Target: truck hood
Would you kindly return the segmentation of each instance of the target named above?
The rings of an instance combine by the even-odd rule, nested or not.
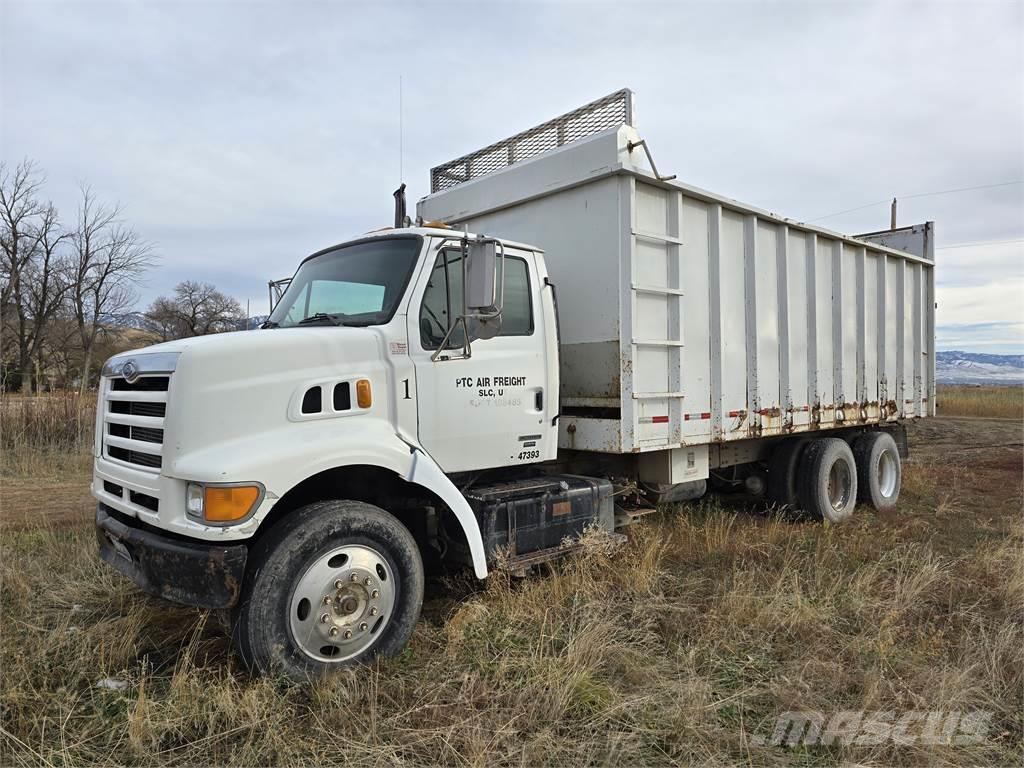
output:
[[[171,375],[164,427],[164,474],[171,476],[196,475],[195,464],[224,465],[223,456],[238,455],[254,442],[269,439],[290,422],[294,423],[293,432],[311,435],[326,428],[342,429],[352,422],[336,419],[295,421],[298,405],[310,387],[321,387],[327,403],[336,383],[365,377],[374,382],[380,408],[387,412],[385,368],[388,356],[384,334],[381,328],[314,327],[233,332],[179,340],[135,350],[108,361],[108,367],[134,358],[143,368],[147,356],[170,358]],[[188,471],[179,462],[188,462]]]
[[[174,340],[131,350],[112,357],[110,361],[121,361],[137,355],[159,353],[183,353],[192,351],[200,356],[213,355],[240,356],[253,353],[274,353],[294,348],[301,349],[307,355],[310,348],[329,350],[334,350],[356,339],[362,340],[377,335],[372,328],[351,328],[335,326],[311,326],[229,332]]]
[[[383,336],[375,328],[345,328],[334,326],[315,326],[308,328],[287,328],[214,334],[165,342],[120,353],[106,361],[106,367],[113,368],[133,357],[155,354],[180,355],[176,365],[212,367],[235,379],[272,368],[278,370],[297,369],[344,364],[355,359],[380,358]]]

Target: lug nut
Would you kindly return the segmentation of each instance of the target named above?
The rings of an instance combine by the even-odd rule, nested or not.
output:
[[[330,595],[325,595],[323,599],[323,603],[324,605],[328,605],[331,603],[332,599]]]
[[[341,579],[334,581],[334,585],[335,589],[340,589],[343,587],[344,583]]]
[[[320,619],[321,623],[327,623],[329,620],[329,615],[325,613],[321,615]]]
[[[350,630],[346,630],[344,634],[344,638],[347,639],[351,639],[352,635],[352,633]]]
[[[372,584],[371,579],[368,577],[367,576],[364,580],[364,585],[369,586]]]
[[[356,582],[360,579],[359,578],[357,574],[353,573],[351,576],[351,580],[352,582]]]
[[[369,612],[371,616],[375,616],[379,613],[378,608],[374,607],[372,608],[371,608]]]
[[[371,599],[375,599],[379,597],[379,591],[375,589],[371,593]]]
[[[360,632],[361,631],[366,631],[368,628],[368,624],[364,622],[359,625]]]
[[[337,627],[331,627],[329,631],[329,635],[333,637],[337,635],[339,631]]]

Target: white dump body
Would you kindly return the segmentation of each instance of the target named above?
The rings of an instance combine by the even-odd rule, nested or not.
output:
[[[926,227],[928,239],[917,255],[880,244],[885,232],[861,240],[793,221],[672,180],[659,180],[650,169],[642,147],[628,146],[641,138],[630,125],[621,125],[430,195],[419,202],[418,215],[475,232],[531,243],[545,252],[548,272],[556,286],[560,326],[561,447],[607,452],[642,452],[921,417],[934,413],[934,287],[931,224]]]

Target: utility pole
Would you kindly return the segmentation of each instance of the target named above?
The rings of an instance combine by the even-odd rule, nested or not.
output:
[[[891,215],[890,230],[896,230],[897,214],[897,199],[894,197],[891,204]]]

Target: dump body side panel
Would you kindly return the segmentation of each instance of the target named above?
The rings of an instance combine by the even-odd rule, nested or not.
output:
[[[630,126],[585,140],[420,201],[420,214],[492,235],[535,243],[545,250],[549,273],[558,286],[562,337],[562,405],[579,427],[562,432],[561,446],[603,452],[642,452],[884,422],[934,413],[934,266],[928,257],[897,251],[876,240],[861,240],[789,220],[684,184],[655,177],[628,147],[639,138]],[[599,431],[581,428],[590,408],[603,425]],[[617,437],[607,426],[618,419]]]

